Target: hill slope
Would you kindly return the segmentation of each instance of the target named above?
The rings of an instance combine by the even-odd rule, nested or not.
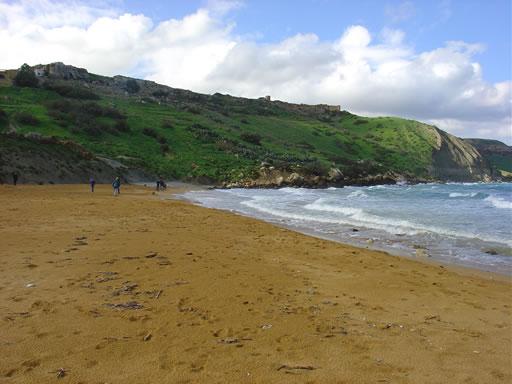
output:
[[[11,82],[17,71],[5,71],[0,83],[0,128],[0,132],[13,131],[22,135],[32,132],[78,143],[95,155],[120,161],[126,166],[176,179],[198,179],[214,182],[242,183],[261,178],[266,171],[260,168],[261,163],[268,163],[264,166],[290,175],[295,173],[312,185],[322,180],[338,185],[364,183],[367,176],[388,173],[388,179],[400,174],[410,179],[424,180],[489,181],[496,177],[488,163],[472,146],[434,127],[415,121],[391,117],[365,118],[325,105],[300,105],[262,99],[247,99],[218,94],[206,95],[121,76],[107,77],[90,74],[84,69],[54,63],[29,69],[38,69],[37,87],[15,87]],[[331,167],[338,167],[344,175],[328,176]]]
[[[505,144],[501,142],[496,140],[478,139],[465,139],[465,141],[469,143],[474,147],[494,166],[498,169],[512,174],[512,147]]]

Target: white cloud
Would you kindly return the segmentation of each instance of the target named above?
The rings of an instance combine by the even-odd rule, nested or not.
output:
[[[386,16],[393,22],[399,22],[406,21],[412,18],[416,13],[414,4],[410,1],[404,1],[397,6],[388,5],[386,8]]]
[[[482,45],[448,41],[443,47],[424,52],[416,52],[404,43],[406,37],[403,31],[396,29],[381,30],[378,44],[364,26],[350,26],[336,41],[321,41],[316,34],[298,34],[274,44],[263,44],[242,39],[234,34],[235,25],[224,22],[223,16],[231,9],[242,6],[240,1],[211,1],[208,9],[202,9],[181,19],[170,19],[154,25],[151,19],[143,15],[124,14],[108,8],[86,6],[82,2],[66,3],[51,7],[49,0],[28,1],[6,4],[0,3],[0,39],[7,54],[0,57],[0,68],[16,68],[25,62],[32,64],[60,61],[87,69],[92,72],[107,75],[125,74],[140,77],[142,72],[149,79],[175,87],[206,93],[218,92],[247,97],[257,97],[269,94],[273,99],[310,104],[327,103],[337,105],[352,112],[370,116],[390,115],[435,122],[439,127],[465,137],[483,134],[512,143],[510,128],[512,85],[510,81],[492,84],[482,80],[482,69],[473,57],[484,50]],[[412,3],[404,2],[399,15],[410,17],[415,12]]]
[[[214,16],[221,17],[227,14],[233,10],[241,8],[244,6],[244,2],[237,0],[207,0],[207,8]]]

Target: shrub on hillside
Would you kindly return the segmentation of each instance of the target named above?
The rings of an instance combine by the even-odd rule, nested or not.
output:
[[[344,156],[333,154],[332,154],[328,156],[328,160],[336,164],[345,164],[351,162],[351,160]]]
[[[368,120],[365,120],[359,119],[355,121],[354,124],[354,125],[367,124],[368,122]]]
[[[0,120],[6,119],[7,118],[7,114],[4,110],[0,108]]]
[[[114,108],[109,107],[107,108],[103,108],[103,116],[108,117],[115,119],[124,119],[128,118],[116,109]]]
[[[303,169],[306,173],[318,176],[324,176],[328,174],[329,170],[329,169],[317,161],[303,165]]]
[[[14,78],[14,85],[21,87],[28,87],[37,88],[39,84],[38,80],[32,68],[27,64],[23,64],[22,66]]]
[[[24,112],[20,111],[15,113],[14,117],[17,122],[21,124],[34,126],[39,124],[40,122],[38,118],[27,112]]]
[[[188,106],[184,109],[188,112],[195,114],[201,114],[201,113],[200,109],[197,108],[192,106]]]
[[[136,93],[140,90],[140,86],[139,85],[135,79],[130,79],[126,81],[125,88],[129,93]]]
[[[83,110],[88,114],[95,117],[99,117],[103,115],[104,109],[104,108],[96,103],[92,102],[87,102],[82,105]]]
[[[169,147],[167,143],[163,144],[161,144],[160,147],[160,151],[165,154],[166,153],[169,151]]]
[[[126,121],[127,120],[119,120],[115,123],[114,128],[117,130],[121,132],[126,132],[130,131],[130,127]]]
[[[157,134],[155,130],[151,128],[144,128],[143,127],[142,132],[144,135],[156,138],[157,136]]]
[[[252,144],[259,145],[261,144],[261,136],[257,134],[243,133],[240,135],[241,139]]]
[[[232,141],[228,140],[225,138],[224,138],[217,141],[216,140],[215,146],[217,150],[226,152],[230,152],[234,150],[235,145]]]
[[[71,98],[85,100],[96,100],[100,98],[98,95],[91,90],[87,88],[83,87],[57,83],[53,82],[45,82],[44,85],[45,88],[56,92],[61,96]]]
[[[101,127],[97,124],[91,124],[84,127],[84,130],[87,135],[93,136],[97,136],[101,135],[102,131]]]
[[[43,105],[49,109],[58,111],[66,113],[70,111],[74,106],[74,105],[71,101],[63,99],[59,99],[61,100],[53,100],[45,102]]]
[[[167,121],[163,121],[161,126],[163,127],[161,128],[168,129],[172,129],[173,127],[171,123]]]
[[[163,136],[159,136],[158,135],[157,140],[160,144],[166,144],[167,142],[166,138]]]

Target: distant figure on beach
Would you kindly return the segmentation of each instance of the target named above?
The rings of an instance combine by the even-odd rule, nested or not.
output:
[[[112,184],[114,192],[114,196],[117,196],[119,193],[120,186],[120,182],[119,177],[116,177]]]
[[[95,178],[90,178],[91,193],[92,192],[94,192],[94,187],[96,183],[94,179]]]
[[[15,187],[16,186],[18,178],[18,176],[17,172],[12,172],[13,183]]]
[[[159,183],[160,185],[160,190],[162,190],[162,191],[166,189],[166,183],[162,180],[164,179],[160,179]]]
[[[160,180],[157,180],[156,185],[156,191],[159,191],[160,189]]]

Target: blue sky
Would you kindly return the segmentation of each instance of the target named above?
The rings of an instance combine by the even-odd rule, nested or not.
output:
[[[340,37],[347,26],[358,24],[366,27],[372,34],[379,35],[383,28],[398,28],[406,33],[406,42],[420,51],[431,50],[441,46],[448,40],[457,40],[485,45],[485,51],[476,57],[483,68],[484,79],[492,82],[510,80],[512,71],[512,47],[511,36],[512,0],[449,0],[441,1],[431,0],[413,1],[391,0],[344,0],[252,0],[245,1],[233,9],[227,20],[237,24],[233,31],[242,37],[262,43],[275,43],[299,33],[315,33],[322,40],[334,40]],[[172,18],[180,19],[200,8],[208,7],[209,2],[204,0],[172,1],[146,1],[126,0],[121,3],[124,10],[135,13],[143,13],[157,22]]]
[[[26,62],[32,64],[56,61],[87,68],[90,72],[108,75],[122,74],[204,93],[218,92],[247,97],[257,97],[268,94],[283,101],[314,104],[325,103],[337,105],[352,112],[368,116],[393,115],[431,123],[457,136],[493,138],[512,144],[512,68],[512,0],[295,0],[190,0],[186,1],[82,0],[65,1],[37,0],[0,1],[0,37],[9,55],[0,57],[0,68],[15,68]]]

